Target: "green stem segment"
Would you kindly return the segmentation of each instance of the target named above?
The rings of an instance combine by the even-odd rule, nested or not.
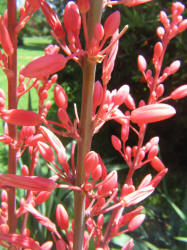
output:
[[[77,163],[76,174],[76,185],[81,186],[84,182],[85,177],[84,166],[84,157],[90,150],[93,133],[91,129],[92,121],[92,115],[93,93],[95,78],[96,62],[89,60],[88,56],[85,56],[83,64],[83,76],[82,99],[81,109],[80,128],[79,132],[80,134],[80,139],[78,142]],[[84,192],[79,192],[75,191],[74,198],[74,250],[79,250],[83,249],[83,238],[85,223],[85,196]],[[87,24],[88,32],[88,40],[89,38],[88,45],[94,34],[94,28],[96,23],[100,22],[102,10],[103,0],[91,0],[90,3],[91,6],[88,15],[88,20]]]
[[[7,2],[8,18],[8,29],[11,40],[13,45],[14,51],[12,55],[8,57],[8,66],[10,71],[10,75],[9,72],[7,76],[8,78],[8,109],[16,109],[17,107],[17,37],[15,33],[16,21],[17,23],[16,16],[16,0],[8,0]],[[15,188],[10,188],[8,194],[8,218],[9,232],[11,233],[15,233],[16,231],[16,205],[15,192]],[[15,146],[10,145],[9,147],[8,168],[8,173],[12,174],[16,174],[16,151],[14,147]],[[14,140],[16,139],[16,126],[12,125],[8,125],[9,136]]]

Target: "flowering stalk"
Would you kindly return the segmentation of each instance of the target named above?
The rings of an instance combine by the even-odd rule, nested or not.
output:
[[[77,166],[76,171],[76,185],[81,186],[84,182],[85,178],[84,163],[84,158],[87,153],[90,149],[93,132],[91,129],[92,125],[92,113],[93,93],[95,78],[96,61],[91,61],[89,56],[85,55],[83,62],[83,76],[82,99],[81,109],[80,128],[80,132],[79,130],[80,138],[78,144]],[[83,235],[85,220],[85,194],[82,192],[75,192],[74,209],[75,220],[74,237],[74,249],[82,249],[83,239]],[[91,0],[90,3],[91,7],[88,13],[88,23],[87,27],[88,33],[88,47],[90,42],[93,37],[93,33],[95,25],[100,22],[102,9],[102,0]]]
[[[7,74],[8,82],[8,108],[11,109],[16,109],[17,107],[17,37],[15,33],[15,29],[17,20],[16,4],[16,0],[8,0],[7,2],[8,16],[8,33],[9,33],[13,48],[13,53],[8,56],[8,70]],[[12,232],[13,234],[16,230],[16,207],[15,198],[16,200],[15,192],[15,188],[11,187],[9,191],[8,198],[8,216],[9,214],[8,222],[11,234]],[[13,144],[9,146],[8,168],[8,173],[12,174],[16,174],[16,151]],[[14,141],[16,138],[16,126],[11,124],[8,124],[9,135]]]

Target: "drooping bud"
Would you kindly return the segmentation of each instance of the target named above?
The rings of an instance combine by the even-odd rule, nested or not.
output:
[[[56,216],[57,222],[59,226],[61,229],[62,230],[68,231],[67,230],[69,226],[69,217],[66,211],[66,210],[62,204],[58,204],[57,207],[56,212]]]
[[[113,35],[118,28],[120,24],[120,12],[118,11],[116,11],[112,13],[106,20],[104,24],[104,32],[106,38],[107,36],[107,38]]]
[[[66,93],[63,88],[59,85],[56,85],[54,89],[54,98],[56,105],[60,108],[66,109],[68,105],[68,99]]]
[[[138,70],[139,68],[140,72],[145,72],[145,71],[147,68],[147,63],[145,59],[142,55],[139,55],[137,60],[138,66]]]
[[[63,69],[65,66],[67,62],[67,58],[66,58],[61,54],[56,54],[52,55],[46,55],[35,59],[21,69],[20,74],[21,74],[26,77],[33,78],[40,78],[48,76]]]
[[[175,100],[180,99],[181,99],[187,96],[187,84],[183,85],[175,89],[170,95],[171,99]]]
[[[132,122],[139,124],[147,123],[151,123],[161,121],[167,119],[171,117],[176,113],[175,109],[171,106],[167,104],[150,104],[136,109],[131,112],[131,116],[130,118]]]
[[[165,166],[160,159],[156,156],[150,161],[152,162],[150,162],[152,167],[158,172],[159,172],[165,169]]]
[[[41,123],[41,119],[40,115],[31,111],[18,109],[9,109],[11,110],[7,110],[3,112],[2,111],[1,118],[6,122],[14,125],[21,126],[36,126],[40,124]]]
[[[42,142],[38,142],[38,147],[39,151],[42,156],[46,161],[53,162],[55,158],[54,155],[53,151],[52,150],[46,143]]]
[[[128,229],[129,231],[133,231],[137,229],[143,222],[145,218],[145,214],[140,214],[136,216],[130,221],[130,223],[128,225]]]

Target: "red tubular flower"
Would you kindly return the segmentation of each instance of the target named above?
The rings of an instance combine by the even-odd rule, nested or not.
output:
[[[64,68],[67,62],[67,58],[66,58],[61,54],[55,54],[51,55],[46,55],[35,59],[31,62],[21,69],[20,74],[21,74],[26,77],[33,78],[38,78],[47,77],[52,74],[61,70]]]
[[[39,223],[46,227],[49,231],[56,233],[57,231],[56,226],[50,219],[45,216],[41,214],[31,205],[26,205],[23,207],[37,219]]]
[[[120,216],[119,223],[119,227],[122,227],[127,224],[136,216],[142,211],[143,207],[144,206],[140,206],[135,209],[125,214],[121,217]]]
[[[187,96],[187,84],[183,85],[175,89],[170,95],[171,99],[175,100],[180,99],[181,99]]]
[[[53,30],[56,36],[64,42],[65,33],[62,26],[60,21],[56,14],[52,9],[46,2],[47,1],[41,1],[41,8],[49,24]]]
[[[136,109],[131,112],[131,115],[130,120],[135,123],[140,124],[147,123],[151,123],[161,121],[167,119],[171,117],[176,113],[175,109],[171,106],[167,104],[150,104]]]
[[[0,241],[5,241],[13,245],[22,247],[26,249],[27,247],[27,249],[31,249],[40,250],[40,248],[39,243],[35,241],[31,238],[24,235],[12,234],[5,234],[1,232],[0,235]]]
[[[2,46],[3,49],[8,56],[12,55],[14,51],[13,47],[8,31],[4,22],[3,18],[0,15],[0,42]]]
[[[54,98],[56,105],[60,108],[66,109],[68,105],[68,99],[66,94],[64,90],[60,85],[56,85],[54,89]]]
[[[40,124],[41,123],[41,119],[40,115],[31,111],[18,109],[11,109],[2,112],[1,117],[5,122],[19,126],[36,126]]]
[[[12,174],[0,174],[0,185],[13,187],[20,188],[28,190],[37,191],[48,191],[50,192],[57,187],[57,186],[56,182],[50,179],[45,178],[36,176],[20,176]]]
[[[159,172],[165,169],[165,166],[160,159],[156,156],[151,160],[151,162],[150,163],[153,168],[158,172]]]
[[[59,226],[62,229],[60,230],[64,230],[67,231],[69,226],[69,218],[67,213],[63,205],[59,204],[57,206],[56,212],[56,216],[57,222]]]
[[[122,2],[125,6],[130,7],[142,4],[152,1],[153,0],[122,0]]]
[[[48,129],[42,126],[40,126],[40,130],[44,137],[50,145],[54,148],[57,153],[60,152],[64,152],[62,153],[66,154],[66,151],[63,145],[57,136],[52,132]]]

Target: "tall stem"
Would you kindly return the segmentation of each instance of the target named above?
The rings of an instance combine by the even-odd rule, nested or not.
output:
[[[80,128],[80,139],[78,142],[77,165],[76,172],[76,185],[81,186],[84,182],[85,177],[84,166],[84,158],[86,154],[90,149],[91,145],[92,137],[93,134],[91,130],[92,120],[92,113],[93,91],[95,79],[96,62],[91,62],[87,56],[85,56],[83,64],[83,76],[82,99],[81,109]],[[74,250],[79,250],[83,249],[83,236],[85,224],[85,194],[82,192],[75,192],[74,197]],[[90,0],[91,7],[88,16],[87,29],[88,27],[88,36],[89,42],[93,36],[94,27],[96,23],[100,22],[102,10],[102,0]]]
[[[17,107],[17,37],[15,33],[16,19],[16,0],[8,0],[7,2],[8,18],[8,29],[9,33],[14,49],[14,51],[12,55],[8,57],[8,65],[10,72],[10,74],[8,74],[8,109],[16,109]],[[16,230],[16,211],[15,188],[11,188],[9,189],[8,198],[8,218],[9,232],[13,234]],[[16,174],[16,151],[13,145],[9,146],[8,168],[8,173],[12,174]],[[8,125],[9,136],[14,140],[16,139],[16,126],[12,125]]]

